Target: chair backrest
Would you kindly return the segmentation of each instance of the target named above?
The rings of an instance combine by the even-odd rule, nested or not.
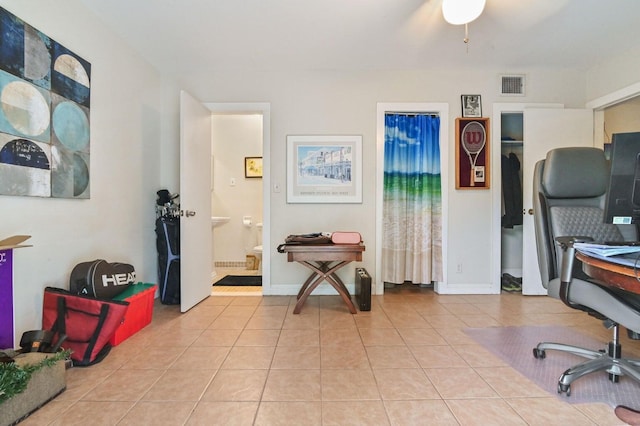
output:
[[[603,210],[609,178],[609,164],[601,149],[584,147],[557,148],[548,152],[546,158],[537,163],[534,170],[533,204],[535,232],[539,267],[543,285],[546,289],[549,281],[559,276],[561,260],[561,254],[554,239],[561,236],[576,236],[589,237],[596,241],[621,241],[625,239],[635,239],[634,225],[629,229],[622,229],[616,225],[603,223]]]

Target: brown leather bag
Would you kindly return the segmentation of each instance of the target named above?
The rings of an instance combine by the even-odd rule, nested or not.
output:
[[[320,233],[313,233],[311,234],[291,234],[285,238],[285,243],[278,245],[277,250],[280,254],[285,252],[285,247],[289,245],[297,245],[320,244],[331,244],[331,237],[328,235]]]
[[[294,234],[290,235],[285,238],[285,244],[327,244],[331,243],[331,237],[325,234],[321,233],[311,233],[309,234]]]

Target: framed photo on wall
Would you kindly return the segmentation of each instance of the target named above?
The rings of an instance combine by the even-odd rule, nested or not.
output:
[[[245,157],[244,164],[245,174],[245,178],[262,178],[263,170],[263,166],[262,157]]]
[[[481,96],[479,95],[461,95],[462,113],[462,117],[482,117]]]
[[[456,189],[488,189],[490,186],[490,160],[489,149],[490,143],[489,122],[489,118],[457,118],[456,121]]]
[[[287,136],[287,203],[362,203],[362,136]]]

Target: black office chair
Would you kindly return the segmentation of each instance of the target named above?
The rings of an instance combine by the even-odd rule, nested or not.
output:
[[[596,371],[608,371],[610,380],[616,383],[621,375],[626,375],[640,382],[640,360],[622,359],[619,338],[619,324],[627,328],[630,337],[637,337],[640,332],[640,296],[600,285],[592,281],[582,272],[581,263],[574,259],[573,241],[577,238],[585,240],[608,241],[637,240],[637,233],[634,225],[619,226],[603,223],[603,209],[609,177],[609,166],[602,149],[578,147],[554,149],[548,152],[546,159],[538,162],[534,170],[533,207],[538,260],[543,285],[548,291],[549,296],[560,299],[571,308],[582,310],[603,321],[604,326],[613,330],[613,339],[604,350],[591,350],[559,343],[544,342],[537,345],[533,350],[534,357],[544,360],[547,350],[557,350],[571,353],[589,359],[568,369],[560,377],[558,383],[558,393],[566,392],[569,397],[571,383],[578,378]]]

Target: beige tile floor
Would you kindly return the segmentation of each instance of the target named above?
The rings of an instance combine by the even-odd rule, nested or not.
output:
[[[153,323],[112,350],[103,362],[88,368],[73,368],[67,371],[67,390],[25,421],[23,425],[415,425],[619,425],[611,407],[601,403],[572,405],[551,396],[465,335],[464,327],[551,324],[570,325],[606,341],[608,335],[599,322],[548,297],[525,297],[515,294],[476,296],[436,295],[431,289],[402,288],[387,290],[384,296],[374,296],[372,311],[350,315],[339,296],[311,296],[299,315],[292,314],[295,298],[286,296],[252,297],[210,297],[183,315],[177,306],[155,305]]]

